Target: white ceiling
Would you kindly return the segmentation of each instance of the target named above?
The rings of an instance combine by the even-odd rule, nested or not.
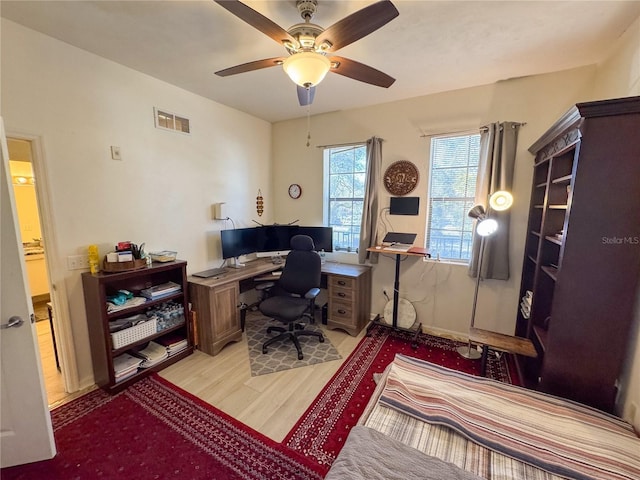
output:
[[[371,86],[331,72],[319,86],[310,113],[315,114],[388,102],[444,91],[491,83],[505,79],[560,70],[596,63],[606,57],[614,43],[640,14],[640,1],[468,1],[392,0],[400,12],[399,16],[375,32],[340,50],[337,54],[369,65],[398,79],[389,89]],[[295,86],[279,66],[224,78],[213,75],[215,71],[246,62],[283,55],[286,50],[212,1],[3,1],[0,6],[2,16],[25,26],[195,93],[272,122],[305,116],[308,110],[298,104]],[[285,29],[301,21],[293,0],[268,1],[246,0],[247,4]],[[325,28],[374,1],[341,1],[319,0],[318,11],[312,22]]]

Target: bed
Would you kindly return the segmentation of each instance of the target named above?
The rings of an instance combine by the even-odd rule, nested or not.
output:
[[[378,385],[363,414],[328,473],[326,480],[373,479],[437,479],[542,480],[579,479],[640,480],[640,440],[630,425],[616,417],[577,403],[484,378],[476,377],[398,354],[379,380]]]

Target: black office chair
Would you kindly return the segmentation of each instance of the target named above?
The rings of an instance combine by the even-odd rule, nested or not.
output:
[[[313,323],[314,317],[315,299],[320,292],[321,272],[321,260],[319,255],[314,249],[314,244],[311,237],[304,235],[297,235],[291,238],[291,250],[287,257],[281,276],[270,292],[270,296],[261,302],[258,308],[265,315],[288,325],[288,328],[272,326],[267,329],[267,334],[277,330],[280,334],[268,340],[263,344],[262,350],[266,355],[268,346],[278,341],[287,339],[293,342],[298,352],[298,359],[303,360],[303,355],[298,336],[316,336],[320,342],[324,342],[324,338],[321,332],[304,329],[300,322],[305,316]]]

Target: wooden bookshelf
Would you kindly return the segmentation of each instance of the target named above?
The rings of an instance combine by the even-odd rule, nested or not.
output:
[[[516,335],[530,338],[538,353],[538,358],[518,357],[519,369],[527,386],[584,403],[609,412],[613,411],[620,376],[628,344],[640,274],[640,191],[638,187],[640,138],[640,97],[578,104],[571,109],[529,149],[535,156],[532,190],[520,294],[522,299],[528,290],[534,293],[529,318],[518,308]]]

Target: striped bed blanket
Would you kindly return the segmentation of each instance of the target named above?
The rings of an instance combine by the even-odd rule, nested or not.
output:
[[[550,474],[548,478],[640,480],[640,441],[629,424],[616,417],[577,403],[518,387],[454,371],[403,355],[397,355],[386,371],[384,383],[378,387],[380,395],[377,402],[381,407],[396,411],[417,421],[444,426],[446,430],[451,429],[472,442],[512,459]],[[523,472],[525,478],[533,478]]]

